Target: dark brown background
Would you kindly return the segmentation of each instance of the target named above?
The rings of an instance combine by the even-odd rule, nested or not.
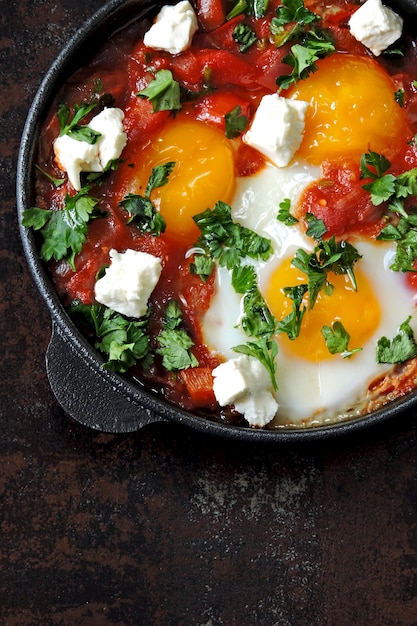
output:
[[[128,625],[262,626],[365,625],[417,625],[417,431],[413,414],[352,438],[300,448],[257,447],[204,438],[174,425],[152,425],[133,435],[114,436],[91,431],[67,418],[51,394],[45,372],[44,357],[50,334],[50,316],[33,283],[22,254],[16,220],[14,182],[19,141],[27,110],[43,75],[56,54],[82,21],[100,6],[100,0],[3,0],[0,13],[0,113],[1,202],[0,223],[0,290],[1,358],[0,395],[0,624],[21,626]]]

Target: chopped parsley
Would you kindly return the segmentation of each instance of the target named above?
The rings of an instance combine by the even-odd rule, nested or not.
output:
[[[275,360],[278,353],[278,347],[276,343],[273,339],[268,339],[265,337],[261,337],[254,341],[250,341],[245,344],[241,344],[232,348],[235,352],[256,358],[264,365],[270,376],[272,386],[275,391],[277,391],[278,387],[276,380],[276,362]]]
[[[283,57],[283,62],[293,68],[290,74],[282,75],[277,78],[276,82],[280,90],[289,88],[300,80],[304,80],[312,73],[316,72],[318,68],[316,62],[320,59],[331,54],[335,49],[334,43],[329,35],[323,31],[322,32],[310,30],[303,36],[302,43],[297,43],[292,46],[290,53]]]
[[[406,272],[415,271],[415,262],[417,258],[417,220],[416,207],[412,206],[406,209],[404,200],[417,195],[417,167],[396,176],[388,172],[391,166],[390,162],[385,156],[370,151],[361,157],[360,167],[362,179],[371,179],[371,182],[364,184],[363,188],[371,193],[371,200],[375,207],[387,202],[387,223],[376,239],[388,241],[395,241],[397,245],[395,258],[391,266],[391,270]]]
[[[411,319],[410,315],[400,326],[397,334],[391,341],[386,337],[380,338],[377,343],[377,347],[376,358],[378,363],[385,363],[392,364],[404,362],[417,356],[417,346],[414,339],[413,331],[409,323]]]
[[[303,0],[283,0],[282,5],[276,9],[277,17],[272,18],[270,26],[271,33],[274,37],[275,44],[278,48],[288,41],[295,39],[303,34],[306,27],[322,19],[318,15],[305,8]]]
[[[308,284],[300,284],[293,287],[284,287],[284,295],[292,300],[292,311],[278,323],[277,331],[282,333],[286,333],[290,340],[295,340],[300,334],[302,320],[307,309],[303,302],[304,295],[308,290]]]
[[[322,327],[322,333],[327,347],[331,355],[340,353],[343,359],[349,358],[354,354],[362,350],[362,348],[357,348],[352,350],[348,349],[348,344],[350,340],[350,336],[341,321],[336,321],[330,326],[326,325]]]
[[[307,222],[307,226],[306,235],[311,237],[317,240],[321,240],[323,236],[327,231],[327,229],[322,219],[316,217],[311,213],[306,213],[305,218]]]
[[[176,162],[168,162],[152,169],[147,185],[144,196],[133,194],[129,194],[120,202],[120,206],[127,211],[131,215],[127,223],[134,223],[142,233],[150,233],[158,236],[165,231],[166,227],[165,221],[161,214],[156,210],[150,198],[151,192],[156,188],[164,186],[168,183],[170,174],[175,166]]]
[[[232,36],[235,42],[239,44],[239,51],[244,54],[257,40],[256,34],[253,30],[248,24],[243,24],[241,23],[236,25],[233,31]]]
[[[75,104],[73,108],[73,115],[71,119],[71,109],[63,103],[58,110],[57,115],[60,125],[60,136],[67,135],[76,140],[80,141],[84,141],[90,144],[95,144],[101,135],[102,134],[90,128],[86,125],[80,125],[80,123],[97,105],[97,103],[92,103],[88,104]]]
[[[87,333],[95,337],[95,348],[101,352],[108,360],[102,365],[106,369],[123,374],[138,362],[145,370],[150,367],[153,358],[148,335],[149,315],[134,321],[128,319],[119,313],[102,305],[86,305],[75,299],[68,309],[69,314],[74,321],[84,328]]]
[[[247,124],[247,118],[244,114],[243,116],[241,108],[238,104],[237,106],[225,115],[225,133],[227,138],[231,139],[235,138],[239,136],[245,131]]]
[[[292,263],[295,267],[305,273],[308,279],[308,293],[309,311],[313,308],[319,293],[322,289],[328,290],[333,288],[328,280],[328,273],[332,272],[336,274],[347,274],[355,291],[357,289],[356,280],[354,272],[354,265],[361,257],[357,249],[345,240],[337,241],[334,236],[328,240],[319,241],[311,254],[300,248],[298,249]]]
[[[24,227],[31,227],[35,230],[39,231],[43,238],[43,243],[40,250],[40,256],[45,262],[53,258],[57,261],[63,259],[67,261],[71,267],[75,271],[74,257],[80,252],[85,241],[88,228],[87,224],[91,219],[103,217],[107,215],[100,209],[97,199],[88,195],[91,188],[86,186],[73,196],[66,194],[64,208],[60,210],[43,209],[36,207],[29,208],[23,212],[22,223]]]
[[[169,371],[176,371],[198,366],[198,362],[191,350],[194,343],[186,331],[186,330],[180,327],[182,323],[182,312],[178,302],[175,299],[168,302],[165,311],[165,318],[163,328],[157,337],[157,341],[160,347],[156,349],[156,353],[162,356],[162,365]]]
[[[181,92],[179,83],[174,80],[171,70],[163,69],[156,72],[155,77],[146,88],[139,92],[136,96],[143,98],[147,98],[152,104],[153,110],[154,112],[166,110],[173,111],[181,109]]]
[[[240,264],[240,259],[247,256],[254,259],[267,260],[272,252],[271,242],[253,231],[233,221],[231,214],[231,206],[219,200],[212,210],[208,209],[192,218],[202,232],[196,243],[196,247],[201,248],[204,256],[209,255],[222,266],[231,269]],[[196,259],[200,254],[195,254]]]
[[[241,14],[252,15],[256,18],[260,18],[265,16],[268,6],[270,0],[238,0],[227,16],[227,20],[231,20]]]
[[[298,219],[291,214],[291,202],[289,198],[285,198],[279,205],[279,210],[277,216],[277,220],[283,223],[288,226],[294,225],[298,223]]]

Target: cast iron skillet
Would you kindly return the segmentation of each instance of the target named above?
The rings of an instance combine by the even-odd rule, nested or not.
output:
[[[52,390],[61,406],[70,416],[86,426],[106,432],[123,433],[135,431],[151,423],[168,421],[182,424],[201,432],[228,437],[235,440],[259,442],[307,442],[349,433],[383,422],[407,410],[416,410],[417,392],[397,401],[378,411],[350,422],[315,428],[271,431],[230,426],[206,420],[174,407],[128,380],[101,368],[102,360],[74,325],[58,298],[43,264],[39,259],[36,239],[32,230],[20,227],[22,241],[27,260],[37,286],[49,308],[52,320],[52,333],[46,356],[46,370]],[[60,85],[76,70],[83,66],[91,51],[91,42],[104,41],[114,32],[134,19],[155,15],[159,7],[151,0],[111,0],[80,28],[59,55],[42,82],[30,109],[22,137],[17,174],[17,198],[19,225],[24,210],[35,204],[34,177],[37,141],[43,120]],[[405,17],[406,26],[410,26],[417,16],[417,0],[399,0],[389,3]]]

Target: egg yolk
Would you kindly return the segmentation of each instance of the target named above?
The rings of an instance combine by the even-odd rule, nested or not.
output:
[[[356,158],[370,149],[391,159],[404,143],[404,137],[407,132],[407,124],[405,112],[394,99],[396,87],[390,76],[372,59],[345,54],[334,54],[317,62],[318,70],[306,79],[299,81],[297,85],[287,96],[291,98],[310,102],[306,116],[304,136],[298,155],[315,165],[343,154],[350,154]]]
[[[363,272],[355,268],[355,275],[357,283],[357,290],[355,291],[349,278],[345,275],[337,275],[329,272],[328,281],[335,287],[330,295],[321,290],[312,309],[305,312],[302,322],[299,336],[291,341],[284,332],[279,335],[281,348],[305,360],[317,362],[340,356],[330,354],[321,331],[324,325],[331,326],[336,321],[340,321],[350,336],[348,346],[349,350],[363,347],[372,335],[380,321],[381,315],[379,302],[374,293],[370,282]],[[307,283],[307,276],[291,265],[291,259],[286,259],[273,273],[264,294],[265,299],[271,311],[279,321],[292,312],[292,300],[284,295],[284,287]],[[306,293],[304,304],[308,308]]]
[[[154,190],[151,195],[151,199],[166,221],[166,232],[178,238],[193,241],[199,236],[199,230],[192,217],[208,208],[212,208],[219,199],[229,204],[233,196],[235,181],[234,156],[231,143],[222,132],[203,123],[183,118],[169,121],[147,147],[136,162],[134,188],[133,193],[143,194],[152,169],[168,162],[176,162],[167,184]]]

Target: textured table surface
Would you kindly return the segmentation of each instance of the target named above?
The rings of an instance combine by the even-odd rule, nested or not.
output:
[[[67,418],[50,391],[43,362],[52,326],[48,312],[33,283],[21,249],[15,209],[15,170],[20,137],[28,108],[43,75],[60,49],[81,23],[100,6],[100,0],[3,0],[0,15],[0,160],[0,238],[0,314],[1,336],[0,396],[0,624],[10,626],[46,625],[254,626],[372,625],[381,626],[417,624],[417,431],[414,415],[407,415],[351,438],[301,447],[256,447],[211,439],[170,424],[152,425],[132,435],[115,436],[90,430]]]

